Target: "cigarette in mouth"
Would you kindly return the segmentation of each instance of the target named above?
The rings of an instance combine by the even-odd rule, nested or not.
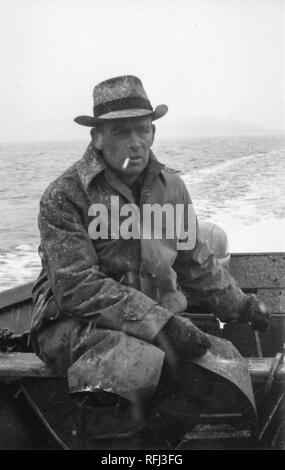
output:
[[[128,158],[126,158],[122,167],[123,169],[127,169],[126,168],[128,165],[130,159]]]

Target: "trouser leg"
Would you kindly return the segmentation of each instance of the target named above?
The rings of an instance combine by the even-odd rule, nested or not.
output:
[[[163,368],[161,377],[158,388],[147,414],[147,425],[143,433],[146,441],[150,435],[152,442],[157,442],[157,446],[167,444],[169,448],[173,448],[180,442],[184,435],[196,426],[199,420],[199,416],[210,399],[213,389],[213,374],[205,370],[194,364],[189,363],[177,358],[175,370],[166,363]]]
[[[163,353],[157,348],[120,332],[98,329],[91,324],[83,324],[73,320],[68,320],[55,323],[50,325],[36,337],[36,350],[41,359],[57,372],[64,375],[68,375],[69,390],[73,393],[74,400],[84,404],[74,413],[77,426],[86,426],[96,434],[96,439],[127,436],[141,429],[144,423],[146,400],[142,400],[145,395],[151,395],[147,389],[155,390],[158,382],[163,361]],[[138,398],[134,401],[118,396],[119,392],[128,392],[131,398]],[[101,419],[105,413],[106,419]],[[101,420],[99,424],[98,416]]]
[[[145,435],[152,436],[169,441],[171,446],[175,445],[184,434],[195,426],[210,392],[210,383],[207,372],[196,365],[186,363],[182,357],[176,357],[174,368],[165,361],[163,366],[162,371],[157,389],[150,403],[141,403],[131,406],[128,411],[124,405],[116,408],[114,419],[109,425],[110,431],[115,431],[117,419],[119,425],[117,431],[120,435],[124,434],[130,424],[132,428],[140,422],[142,411],[146,413],[147,423]],[[80,358],[84,358],[84,353],[93,348],[95,344],[103,345],[109,334],[114,336],[117,332],[110,332],[93,328],[91,324],[87,327],[71,320],[53,325],[46,329],[43,334],[39,335],[38,342],[41,358],[50,365],[55,366],[57,370],[62,371],[69,369],[72,364]],[[126,360],[132,356],[133,351],[131,349],[125,358]],[[122,373],[121,368],[118,372],[122,380]],[[131,375],[133,369],[127,369]],[[102,395],[108,401],[107,395]],[[152,354],[152,363],[155,358]],[[112,394],[108,396],[113,400]],[[80,368],[81,373],[84,370]],[[95,375],[98,376],[98,370]]]

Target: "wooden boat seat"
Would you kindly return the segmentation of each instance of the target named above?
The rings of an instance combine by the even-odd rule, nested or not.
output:
[[[0,353],[0,378],[6,378],[15,379],[28,378],[56,377],[57,375],[49,368],[33,353],[22,353],[18,352],[16,353]],[[261,383],[266,381],[272,362],[273,358],[248,358],[246,359],[251,376],[254,383]],[[279,366],[276,377],[276,383],[285,383],[285,361]],[[229,367],[231,367],[231,361],[229,361]]]
[[[19,379],[25,377],[36,377],[40,378],[45,377],[56,377],[57,375],[49,368],[33,353],[24,353],[20,352],[12,353],[8,353],[0,353],[0,378],[10,378]]]

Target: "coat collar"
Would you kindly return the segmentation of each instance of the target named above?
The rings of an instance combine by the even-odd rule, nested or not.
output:
[[[107,168],[100,154],[97,150],[93,145],[92,140],[88,146],[81,159],[77,164],[77,169],[79,177],[82,183],[85,190],[87,190],[89,185],[94,178],[101,172]]]
[[[77,164],[77,169],[79,177],[82,183],[85,190],[87,190],[91,182],[98,174],[107,169],[107,167],[99,152],[93,145],[92,140],[88,146],[81,159]],[[165,165],[159,162],[151,150],[150,153],[150,159],[148,167],[148,173],[159,174]]]

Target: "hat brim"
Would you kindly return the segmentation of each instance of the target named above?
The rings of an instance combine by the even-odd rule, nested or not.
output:
[[[73,119],[77,124],[89,127],[93,127],[97,124],[105,121],[118,119],[137,118],[135,117],[151,116],[152,121],[159,119],[165,115],[168,111],[167,105],[163,104],[157,106],[153,112],[149,110],[143,109],[132,109],[116,111],[111,112],[103,115],[99,117],[89,116],[79,116]]]

